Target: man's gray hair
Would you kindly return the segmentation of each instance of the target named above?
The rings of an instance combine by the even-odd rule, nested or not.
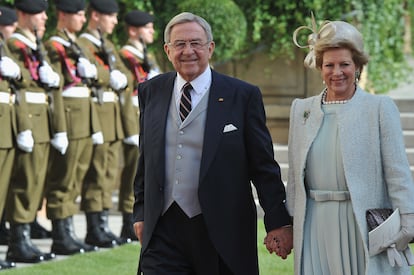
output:
[[[164,42],[167,43],[171,42],[170,39],[171,30],[175,25],[190,22],[195,22],[201,26],[204,30],[206,34],[208,42],[209,41],[213,41],[213,36],[210,24],[203,18],[197,15],[193,14],[189,12],[183,12],[173,17],[166,26],[165,28],[164,35]]]

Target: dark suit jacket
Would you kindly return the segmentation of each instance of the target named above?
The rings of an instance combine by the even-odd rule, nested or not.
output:
[[[249,84],[213,71],[209,97],[202,158],[201,162],[198,194],[203,215],[209,232],[209,236],[223,260],[235,274],[258,274],[257,251],[257,220],[256,209],[251,187],[251,182],[255,185],[261,205],[265,211],[264,223],[268,231],[288,224],[290,219],[285,207],[285,190],[280,175],[280,169],[274,159],[272,141],[265,123],[265,114],[260,89]],[[146,249],[163,208],[165,175],[165,134],[167,117],[173,93],[173,87],[176,74],[171,72],[159,76],[141,84],[138,89],[141,113],[140,121],[141,125],[140,142],[141,153],[135,185],[134,217],[136,221],[144,221],[144,230],[142,252]],[[232,123],[238,130],[224,133],[224,126]]]

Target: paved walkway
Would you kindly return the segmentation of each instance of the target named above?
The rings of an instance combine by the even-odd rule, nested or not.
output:
[[[83,240],[86,234],[86,220],[85,215],[82,213],[74,216],[74,225],[76,233],[79,238]],[[122,225],[122,215],[113,213],[109,215],[109,226],[113,232],[119,236]],[[51,239],[43,239],[41,240],[32,240],[35,245],[43,252],[50,252],[52,241]],[[45,216],[41,210],[38,214],[38,222],[47,229],[51,231],[51,222]],[[5,259],[7,251],[7,246],[0,245],[0,259]],[[17,268],[30,266],[31,264],[20,263],[16,263]],[[56,260],[61,260],[66,258],[70,256],[62,256],[58,255]]]

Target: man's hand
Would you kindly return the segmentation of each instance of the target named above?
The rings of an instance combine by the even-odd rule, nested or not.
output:
[[[142,238],[144,226],[144,222],[140,221],[142,222],[135,222],[133,225],[135,234],[142,246]]]
[[[284,226],[286,227],[281,227],[273,230],[268,233],[264,240],[264,244],[266,245],[267,250],[271,253],[275,252],[277,255],[283,259],[287,258],[293,248],[293,233],[292,226]]]

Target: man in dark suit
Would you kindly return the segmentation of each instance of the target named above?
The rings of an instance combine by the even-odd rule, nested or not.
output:
[[[266,247],[273,243],[280,248],[274,250],[285,259],[292,249],[292,232],[289,215],[285,207],[285,190],[280,175],[280,168],[274,159],[272,141],[265,123],[265,113],[260,91],[257,87],[233,78],[217,73],[210,68],[209,62],[215,47],[210,26],[202,17],[186,12],[176,16],[167,24],[164,35],[164,49],[176,71],[158,76],[139,85],[140,119],[140,157],[135,181],[134,230],[142,245],[138,274],[203,274],[210,275],[245,274],[250,275],[259,274],[257,254],[257,218],[251,183],[255,186],[261,205],[265,212],[264,221],[267,232]]]

